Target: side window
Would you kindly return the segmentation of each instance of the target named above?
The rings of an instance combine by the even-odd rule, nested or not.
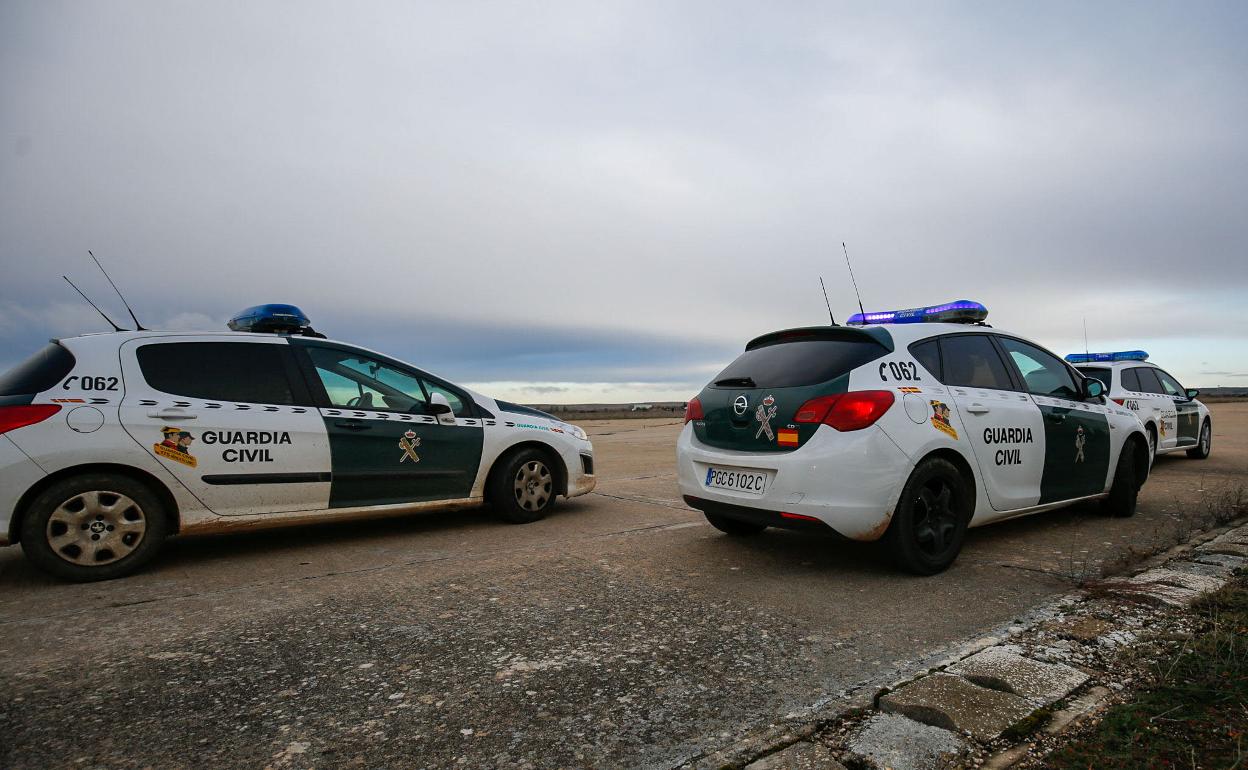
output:
[[[1137,367],[1132,371],[1135,371],[1139,379],[1141,387],[1140,392],[1156,394],[1165,394],[1160,381],[1152,368],[1146,367]]]
[[[289,375],[294,370],[292,353],[287,345],[234,342],[147,343],[137,349],[136,356],[143,377],[152,388],[165,393],[215,401],[293,405],[304,399],[296,399]]]
[[[991,340],[986,335],[954,335],[940,338],[943,383],[947,385],[1007,390],[1014,389],[1006,368]]]
[[[1137,368],[1128,368],[1122,370],[1120,374],[1123,389],[1127,391],[1136,392],[1141,392],[1142,387],[1140,381]]]
[[[366,410],[409,412],[424,412],[427,396],[418,378],[411,373],[355,352],[307,345],[306,349],[331,405]]]
[[[1166,372],[1162,370],[1154,370],[1164,390],[1168,395],[1186,398],[1186,391],[1175,379]]]
[[[1077,387],[1074,376],[1063,362],[1055,356],[1031,344],[1008,337],[997,337],[1022,376],[1028,392],[1035,395],[1051,396],[1068,399],[1081,399],[1080,389]]]
[[[943,381],[942,377],[940,351],[938,339],[935,338],[912,344],[909,348],[910,352],[921,365],[939,381]]]

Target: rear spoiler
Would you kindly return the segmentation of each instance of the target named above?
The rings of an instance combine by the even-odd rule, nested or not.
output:
[[[799,340],[821,340],[862,342],[869,341],[880,345],[890,352],[895,349],[892,338],[885,329],[878,327],[815,326],[795,328],[768,333],[752,340],[745,346],[747,351],[771,345]]]

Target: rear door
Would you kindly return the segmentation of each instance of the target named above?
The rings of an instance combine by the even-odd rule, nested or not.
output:
[[[815,434],[820,425],[793,422],[798,409],[811,398],[842,393],[848,391],[850,371],[893,350],[886,333],[843,328],[795,330],[765,336],[754,341],[698,395],[706,418],[693,424],[695,435],[699,443],[716,448],[757,453],[789,452],[798,449]]]
[[[119,415],[126,431],[208,508],[221,516],[326,509],[329,495],[330,457],[326,432],[285,338],[234,340],[188,337],[147,337],[122,344],[120,352],[125,391]]]
[[[309,380],[313,382],[323,424],[329,437],[334,475],[329,504],[331,508],[398,504],[468,498],[480,464],[483,441],[483,420],[477,415],[471,398],[457,387],[394,360],[339,344],[297,340],[295,345]],[[430,395],[437,391],[448,398],[454,413],[435,417],[428,409]]]
[[[1039,500],[1044,461],[1045,438],[1040,411],[1028,395],[1022,393],[991,337],[983,332],[940,336],[942,379],[968,433],[991,507],[1000,512],[1035,506]]]
[[[1106,405],[1084,402],[1080,382],[1071,368],[1052,353],[1025,341],[998,334],[997,339],[1013,368],[1042,415],[1044,435],[1044,464],[1040,487],[1040,504],[1062,501],[1101,493],[1105,491],[1113,445],[1125,441],[1125,436],[1112,436]]]

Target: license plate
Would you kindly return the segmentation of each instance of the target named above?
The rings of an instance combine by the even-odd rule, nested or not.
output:
[[[704,483],[705,487],[745,493],[755,495],[761,495],[765,492],[769,477],[766,472],[736,468],[724,468],[708,467]]]

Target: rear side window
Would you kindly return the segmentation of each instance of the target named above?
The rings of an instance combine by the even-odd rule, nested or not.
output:
[[[939,381],[943,382],[940,356],[939,343],[936,338],[911,345],[909,349],[911,353],[920,364]]]
[[[990,339],[983,335],[957,335],[940,338],[941,355],[943,366],[943,382],[947,385],[1005,390],[1013,390],[1014,388],[1005,365]]]
[[[20,364],[0,376],[0,396],[31,395],[50,389],[68,375],[75,365],[75,358],[69,351],[57,343],[50,343]]]
[[[1138,376],[1140,383],[1140,392],[1159,394],[1164,394],[1165,392],[1155,373],[1151,368],[1143,367],[1138,367],[1133,370]]]
[[[1139,378],[1136,367],[1122,370],[1120,375],[1122,380],[1122,385],[1125,390],[1135,392],[1142,392],[1142,385]]]
[[[860,366],[884,355],[888,352],[884,346],[868,338],[849,340],[825,339],[802,339],[780,342],[747,350],[717,376],[713,382],[726,387],[769,388],[799,387],[827,382],[847,373]]]
[[[1096,379],[1102,382],[1107,392],[1112,387],[1112,370],[1108,368],[1092,367],[1078,367],[1079,371],[1086,377]],[[1125,376],[1124,378],[1124,387],[1125,385]]]
[[[294,367],[292,355],[287,345],[229,342],[152,343],[140,347],[136,354],[144,378],[152,388],[170,394],[220,401],[288,405],[297,404],[289,376]]]

